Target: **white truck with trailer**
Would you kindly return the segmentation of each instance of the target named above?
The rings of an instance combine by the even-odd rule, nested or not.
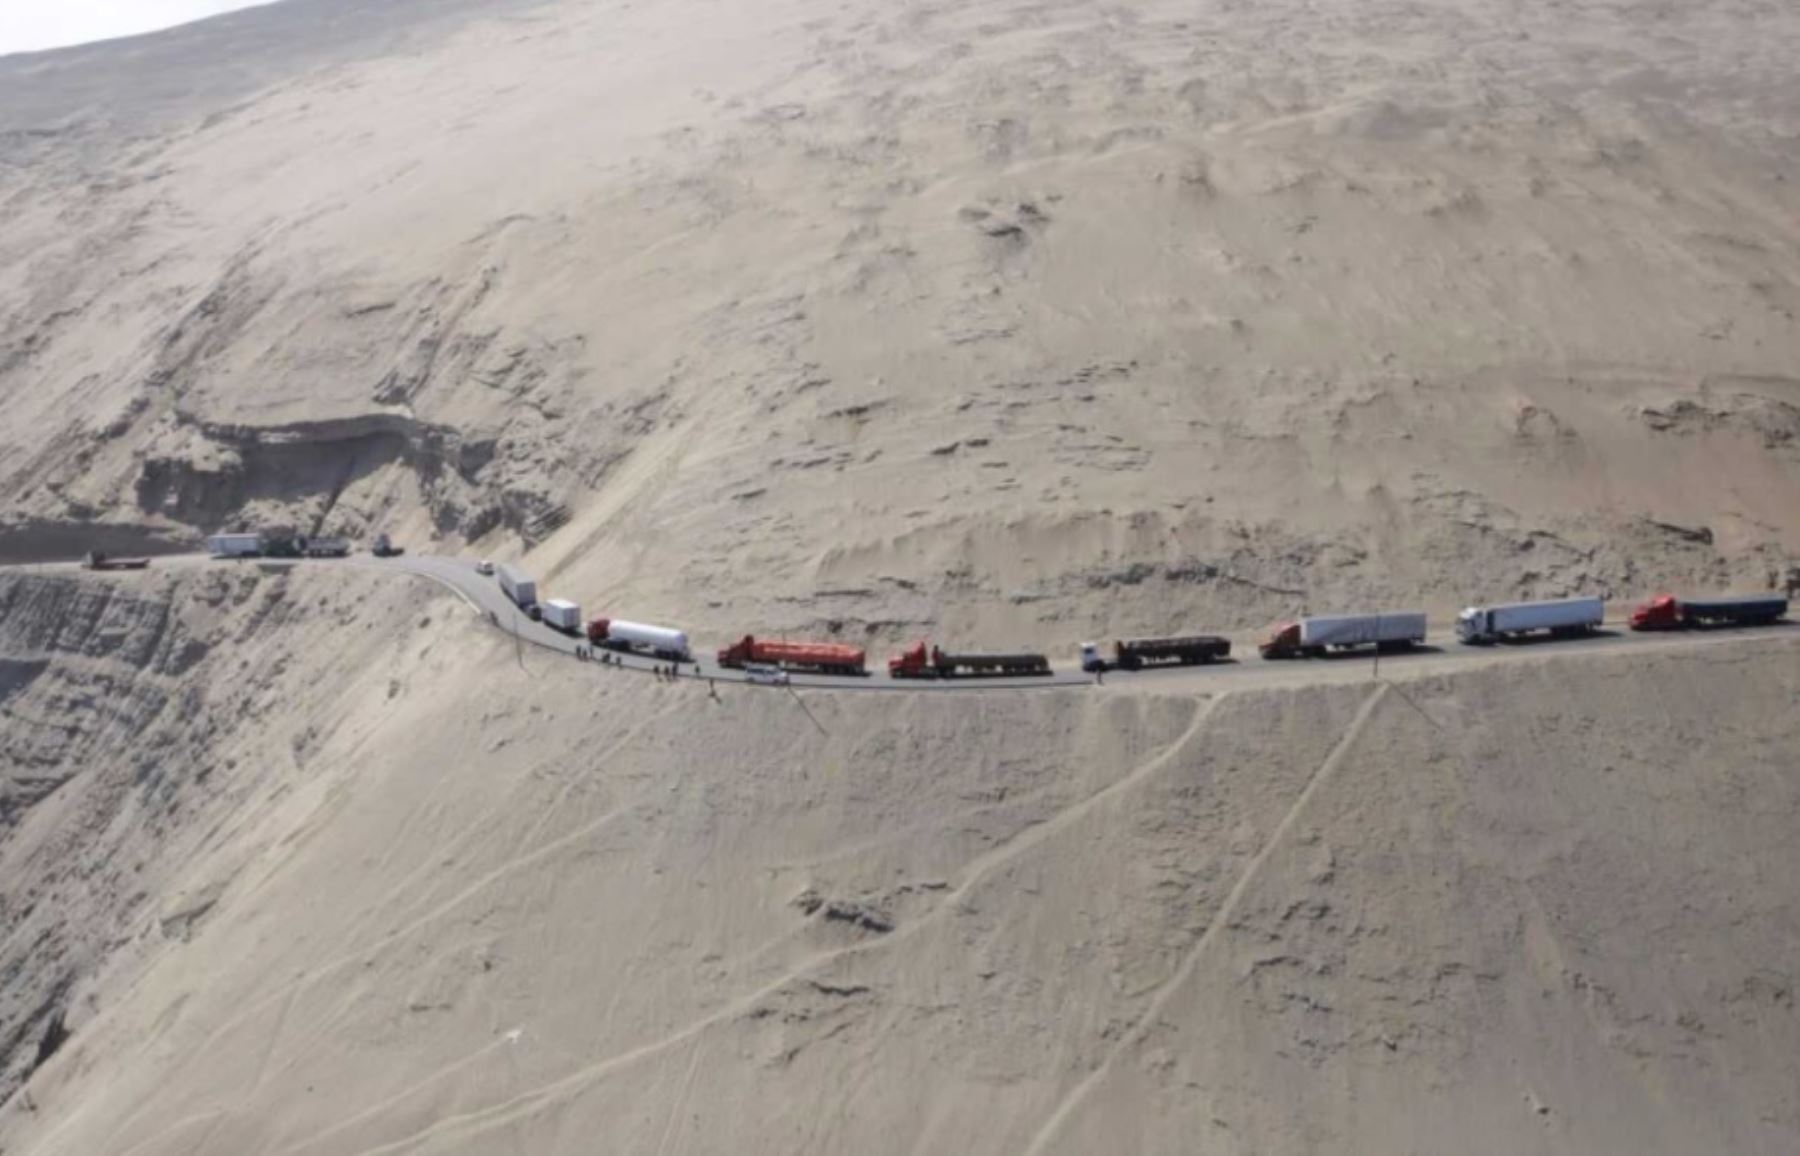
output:
[[[1352,649],[1371,646],[1382,652],[1405,650],[1424,641],[1427,634],[1427,616],[1421,612],[1408,611],[1371,614],[1304,617],[1296,621],[1277,624],[1258,649],[1265,660],[1304,657],[1323,657],[1328,651]]]
[[[1456,629],[1459,640],[1464,644],[1481,645],[1543,632],[1560,637],[1570,637],[1590,633],[1601,625],[1604,619],[1604,600],[1599,597],[1574,598],[1470,607],[1459,613]]]
[[[510,565],[501,565],[496,568],[497,583],[507,598],[533,618],[539,617],[540,613],[538,606],[535,581],[526,573]]]
[[[553,628],[572,635],[578,635],[581,630],[581,612],[578,604],[564,599],[549,599],[541,603],[541,620]]]
[[[621,652],[647,654],[665,661],[680,662],[693,662],[687,634],[677,629],[598,616],[587,623],[586,635],[594,645]]]

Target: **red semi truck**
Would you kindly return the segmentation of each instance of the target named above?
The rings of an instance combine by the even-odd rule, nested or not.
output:
[[[866,675],[866,652],[860,647],[834,643],[767,641],[747,635],[742,639],[719,650],[717,660],[721,667],[740,668],[747,664],[762,664],[790,670],[803,670],[835,675]]]
[[[1780,594],[1729,596],[1704,599],[1681,599],[1666,594],[1657,596],[1638,605],[1631,614],[1630,625],[1633,630],[1681,629],[1717,624],[1756,625],[1776,622],[1788,612],[1789,600]]]
[[[889,675],[894,678],[948,678],[962,676],[986,676],[993,677],[1049,675],[1051,671],[1047,656],[1034,653],[989,653],[949,652],[921,640],[900,655],[891,658],[888,663]]]

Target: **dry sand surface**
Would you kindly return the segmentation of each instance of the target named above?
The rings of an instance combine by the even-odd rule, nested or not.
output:
[[[0,62],[0,500],[14,521],[159,520],[192,534],[259,517],[532,556],[573,592],[710,630],[830,628],[889,641],[927,625],[992,643],[1204,624],[1255,626],[1282,612],[1379,597],[1452,609],[1473,597],[1764,583],[1800,558],[1800,80],[1800,10],[1787,3],[1133,3],[379,4],[296,1],[139,42]]]
[[[946,641],[1067,648],[1083,636],[1252,627],[1296,610],[1406,601],[1440,616],[1473,599],[1778,585],[1800,561],[1800,12],[1786,1],[997,3],[289,0],[143,40],[0,61],[0,561],[172,546],[217,529],[273,521],[526,562],[556,595],[694,633],[821,632],[876,647],[928,630]],[[830,694],[674,685],[514,649],[436,587],[344,566],[274,574],[251,565],[114,575],[0,572],[0,1153],[11,1156],[459,1153],[1772,1153],[1799,1152],[1800,643],[1787,631],[1756,642],[1557,657],[1554,647],[1431,677],[1212,688],[1180,680],[1018,694]]]
[[[421,604],[389,578],[317,571],[285,577],[202,572],[149,592],[39,576],[4,579],[5,732],[67,784],[28,812],[5,844],[8,991],[68,1008],[72,1037],[0,1114],[0,1145],[22,1153],[721,1152],[1790,1152],[1800,1134],[1795,983],[1800,646],[1793,641],[1654,657],[1543,659],[1451,678],[1197,697],[1107,689],[960,696],[809,694],[680,686],[514,652],[447,596]],[[71,715],[83,695],[115,705]]]

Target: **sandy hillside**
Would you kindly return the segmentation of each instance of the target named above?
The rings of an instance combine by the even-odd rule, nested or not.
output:
[[[177,546],[215,528],[275,521],[358,535],[393,530],[414,550],[524,558],[555,593],[695,633],[822,631],[881,644],[915,633],[1053,649],[1102,633],[1252,627],[1297,608],[1404,599],[1440,614],[1476,597],[1779,585],[1800,561],[1800,10],[1786,3],[929,3],[286,2],[124,44],[0,60],[0,562]],[[1427,677],[1383,661],[1392,684],[1289,667],[1275,680],[1178,676],[1027,693],[785,693],[671,684],[517,649],[442,590],[352,565],[167,564],[126,576],[8,565],[0,574],[0,1153],[11,1156],[705,1153],[1770,1153],[1800,1151],[1800,910],[1800,634],[1569,654],[1548,646]]]
[[[40,936],[61,951],[71,1038],[0,1114],[0,1145],[21,1153],[713,1152],[1789,1152],[1800,1137],[1795,980],[1798,642],[1696,650],[1683,657],[1542,659],[1452,679],[1194,696],[1117,688],[966,696],[809,694],[803,703],[745,687],[706,691],[513,652],[448,599],[400,616],[394,589],[317,572],[293,579],[195,576],[155,597],[49,605],[79,594],[49,579],[9,579],[3,645],[15,687],[3,709],[9,735],[44,735],[79,684],[108,679],[136,717],[84,726],[45,768],[75,775],[8,839],[6,867],[40,880],[3,964],[42,990]],[[179,680],[237,687],[155,711],[171,662],[205,649]],[[160,754],[148,779],[105,751],[106,737]],[[74,849],[37,841],[95,813]],[[160,619],[162,643],[111,622]],[[247,666],[230,642],[257,639]]]
[[[1453,608],[1474,597],[1682,585],[1764,585],[1800,558],[1800,326],[1800,152],[1800,11],[1782,2],[1557,4],[751,4],[345,5],[304,0],[124,45],[0,61],[0,119],[12,162],[0,174],[0,503],[27,530],[94,518],[202,531],[264,518],[533,556],[573,594],[710,631],[812,627],[889,639],[929,625],[988,640],[1262,622],[1292,608],[1382,598]]]

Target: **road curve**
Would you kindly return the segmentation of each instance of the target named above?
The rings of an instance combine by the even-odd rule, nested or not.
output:
[[[892,679],[878,660],[867,677],[792,674],[791,685],[798,689],[940,693],[1100,686],[1107,690],[1214,691],[1241,688],[1366,681],[1378,672],[1391,678],[1419,678],[1517,661],[1579,655],[1624,655],[1752,642],[1779,645],[1800,644],[1800,627],[1787,622],[1767,626],[1731,627],[1643,634],[1628,631],[1621,620],[1590,636],[1571,639],[1539,639],[1481,647],[1425,645],[1407,653],[1380,656],[1378,664],[1367,652],[1271,663],[1256,657],[1208,665],[1108,672],[1102,681],[1080,670],[1072,657],[1047,676],[934,680]],[[454,593],[483,616],[492,627],[539,652],[556,653],[576,662],[578,647],[591,652],[586,643],[528,618],[504,595],[493,578],[479,574],[469,560],[433,555],[403,555],[390,558],[215,560],[201,553],[157,558],[155,566],[256,564],[267,569],[343,565],[397,571],[432,582]],[[681,678],[751,685],[742,671],[723,668],[704,654],[697,662],[681,666]],[[613,653],[614,668],[649,673],[669,665],[644,656]],[[79,569],[78,563],[37,563],[15,568],[52,571]],[[1255,654],[1249,639],[1237,638],[1233,650]],[[1440,635],[1450,633],[1450,624],[1433,624]]]

